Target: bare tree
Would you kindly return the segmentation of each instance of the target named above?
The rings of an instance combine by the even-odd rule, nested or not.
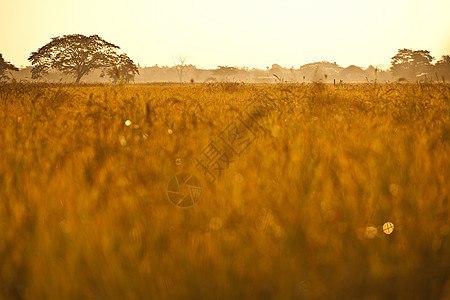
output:
[[[186,57],[180,54],[179,54],[177,58],[176,62],[174,62],[177,73],[179,80],[180,84],[182,82],[183,72],[186,67]]]

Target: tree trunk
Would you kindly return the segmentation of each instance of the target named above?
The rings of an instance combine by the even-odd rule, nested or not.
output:
[[[81,78],[82,78],[83,74],[83,72],[82,74],[81,72],[77,74],[77,77],[75,82],[78,83],[79,83]]]

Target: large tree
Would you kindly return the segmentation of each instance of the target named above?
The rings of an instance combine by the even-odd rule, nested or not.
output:
[[[399,49],[397,54],[391,58],[392,65],[391,70],[394,76],[399,77],[404,77],[410,79],[416,79],[418,75],[430,72],[432,68],[432,64],[431,64],[434,59],[435,58],[430,55],[430,51],[425,50]]]
[[[12,64],[4,60],[4,59],[1,53],[0,54],[0,80],[7,79],[9,79],[8,75],[7,77],[6,71],[18,71],[18,68],[16,67]]]
[[[81,78],[96,69],[100,69],[104,70],[112,68],[119,61],[121,56],[117,52],[120,47],[106,41],[97,35],[86,36],[79,34],[74,34],[52,38],[51,42],[38,49],[38,51],[32,53],[28,59],[33,64],[32,74],[32,78],[40,78],[42,75],[47,74],[49,69],[55,69],[64,73],[74,75],[77,83],[80,82]],[[126,54],[121,54],[127,57]]]

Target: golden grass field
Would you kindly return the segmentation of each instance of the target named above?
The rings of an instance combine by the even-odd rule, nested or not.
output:
[[[0,84],[0,299],[450,299],[450,86],[443,84],[347,84],[340,86],[317,84],[265,84],[218,83],[214,84],[106,85]],[[217,140],[221,131],[240,114],[251,101],[278,106],[263,118],[264,128],[241,156],[236,156],[215,182],[208,181],[195,161],[210,140]],[[175,206],[168,200],[167,185],[172,176],[183,171],[195,174],[201,182],[202,192],[200,200],[188,209]],[[395,225],[391,235],[382,231],[385,222]]]

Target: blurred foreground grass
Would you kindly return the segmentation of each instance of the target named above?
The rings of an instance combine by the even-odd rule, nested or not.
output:
[[[333,86],[319,84],[303,85],[255,85],[232,83],[228,84],[122,86],[81,86],[16,84],[0,85],[0,298],[9,299],[450,299],[450,105],[450,86],[441,84],[373,84]],[[277,103],[278,109],[264,118],[265,129],[241,156],[237,157],[214,183],[208,181],[193,159],[252,101]],[[171,204],[166,195],[167,183],[172,176],[184,170],[199,177],[203,189],[200,201],[190,208],[180,208]],[[388,235],[382,231],[386,222],[394,223],[394,231]]]

